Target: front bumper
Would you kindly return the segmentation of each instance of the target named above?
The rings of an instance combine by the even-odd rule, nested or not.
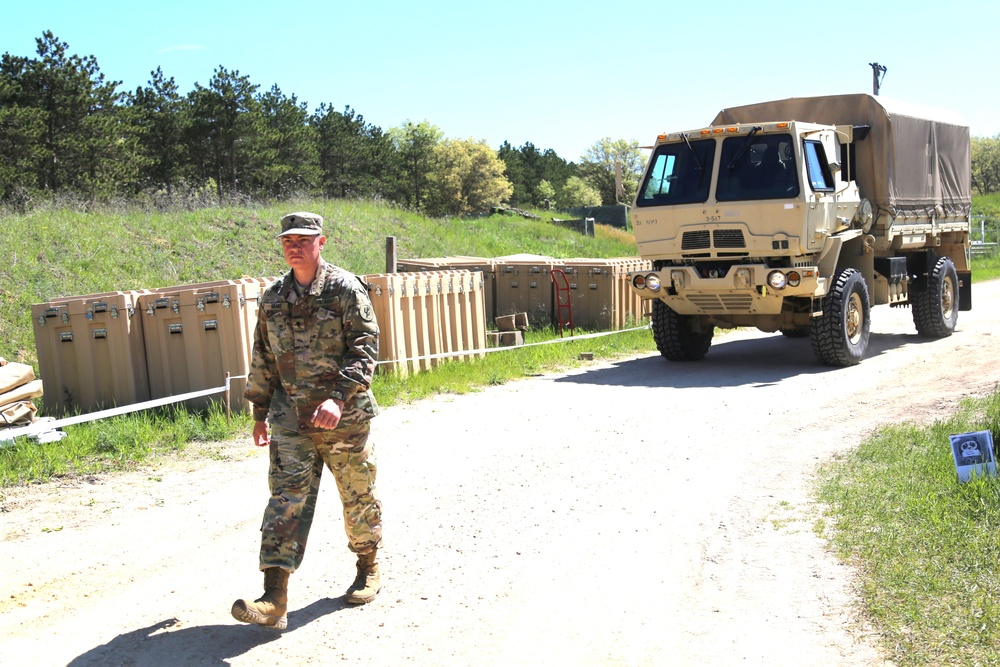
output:
[[[656,271],[635,271],[628,274],[629,287],[643,299],[661,299],[679,314],[698,315],[777,315],[782,312],[784,299],[792,297],[817,298],[826,295],[828,280],[819,276],[818,266],[772,268],[758,264],[731,266],[722,276],[717,269],[700,269],[696,266],[675,266]]]

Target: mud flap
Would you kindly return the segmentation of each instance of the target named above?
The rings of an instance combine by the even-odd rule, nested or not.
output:
[[[972,288],[971,271],[957,271],[959,296],[959,311],[968,311],[972,309]]]

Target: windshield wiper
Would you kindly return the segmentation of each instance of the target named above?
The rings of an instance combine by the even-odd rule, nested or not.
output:
[[[753,136],[758,132],[762,130],[762,126],[754,126],[749,132],[735,154],[733,158],[730,162],[727,167],[730,171],[738,167],[741,163],[748,145]]]
[[[690,142],[687,134],[681,132],[680,136],[691,153],[695,162],[696,167],[699,171],[703,171],[703,166],[699,158],[697,151],[693,147]]]

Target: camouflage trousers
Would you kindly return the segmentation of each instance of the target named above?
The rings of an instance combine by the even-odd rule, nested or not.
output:
[[[370,422],[364,422],[321,433],[301,434],[276,427],[271,428],[269,482],[271,496],[264,513],[260,554],[260,569],[279,567],[293,573],[301,564],[314,515],[324,464],[334,476],[342,504],[349,549],[361,555],[381,546],[381,505],[375,486],[377,467],[374,449],[368,441]]]

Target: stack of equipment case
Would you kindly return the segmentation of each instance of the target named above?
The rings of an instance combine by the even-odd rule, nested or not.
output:
[[[525,312],[531,326],[543,328],[554,325],[555,305],[554,289],[551,272],[556,266],[558,261],[550,257],[527,254],[519,254],[496,258],[496,317]]]
[[[556,267],[566,274],[569,285],[573,322],[576,327],[594,331],[617,330],[626,328],[630,324],[642,324],[642,302],[629,287],[627,273],[631,271],[650,270],[650,261],[637,258],[594,259],[576,258],[560,260]]]

